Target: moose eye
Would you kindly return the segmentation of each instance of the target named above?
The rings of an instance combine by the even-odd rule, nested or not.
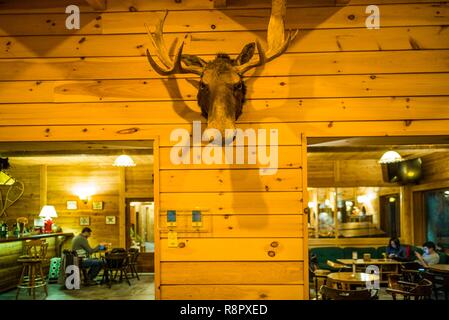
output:
[[[203,82],[200,82],[200,90],[206,90],[207,89],[207,85]]]
[[[237,90],[242,90],[243,86],[243,82],[239,81],[241,82],[239,82],[234,85],[234,89]]]

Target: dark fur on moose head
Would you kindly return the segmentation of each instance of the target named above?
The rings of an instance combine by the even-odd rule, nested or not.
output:
[[[232,95],[227,96],[228,101],[227,106],[234,106],[236,110],[229,110],[232,115],[232,112],[237,121],[242,113],[246,92],[246,86],[239,74],[240,80],[235,84],[233,84],[229,91],[232,91]],[[219,53],[214,60],[206,64],[205,70],[212,70],[218,78],[225,73],[233,72],[233,67],[237,65],[238,63],[236,59],[231,59],[228,54]],[[198,104],[201,108],[202,116],[208,119],[209,111],[214,97],[208,85],[202,80],[199,85],[197,97]]]

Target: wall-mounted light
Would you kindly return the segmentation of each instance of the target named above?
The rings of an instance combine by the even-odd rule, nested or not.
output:
[[[81,201],[82,201],[86,204],[90,201],[92,196],[95,195],[96,191],[96,189],[94,185],[89,185],[77,184],[73,189],[73,193],[77,196],[78,196]]]
[[[124,154],[119,156],[114,160],[113,166],[120,167],[131,167],[136,166],[135,162],[133,160],[130,156]]]
[[[401,156],[398,152],[394,151],[386,151],[382,156],[379,161],[380,164],[384,164],[400,162],[403,160]]]

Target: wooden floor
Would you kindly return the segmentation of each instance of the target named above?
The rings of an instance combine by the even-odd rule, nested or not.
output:
[[[87,286],[89,287],[82,286],[80,290],[70,290],[62,289],[59,284],[49,284],[49,296],[46,298],[42,288],[36,290],[36,300],[104,300],[155,300],[154,289],[154,274],[149,274],[147,275],[141,275],[139,280],[135,279],[131,279],[131,287],[125,282],[113,284],[111,289],[106,285]],[[16,290],[14,289],[0,294],[0,300],[15,300],[16,296]],[[26,290],[22,290],[19,299],[22,300],[31,300],[32,298],[27,294]]]

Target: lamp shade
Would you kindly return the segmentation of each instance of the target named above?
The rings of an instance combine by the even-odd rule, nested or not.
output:
[[[41,210],[39,217],[48,218],[56,218],[57,216],[57,214],[54,206],[50,205],[45,205]]]
[[[114,162],[113,166],[122,167],[132,167],[136,165],[132,158],[130,156],[126,155],[119,155]]]
[[[388,151],[386,152],[385,152],[379,161],[379,163],[383,164],[400,162],[403,160],[400,154],[395,151]]]

